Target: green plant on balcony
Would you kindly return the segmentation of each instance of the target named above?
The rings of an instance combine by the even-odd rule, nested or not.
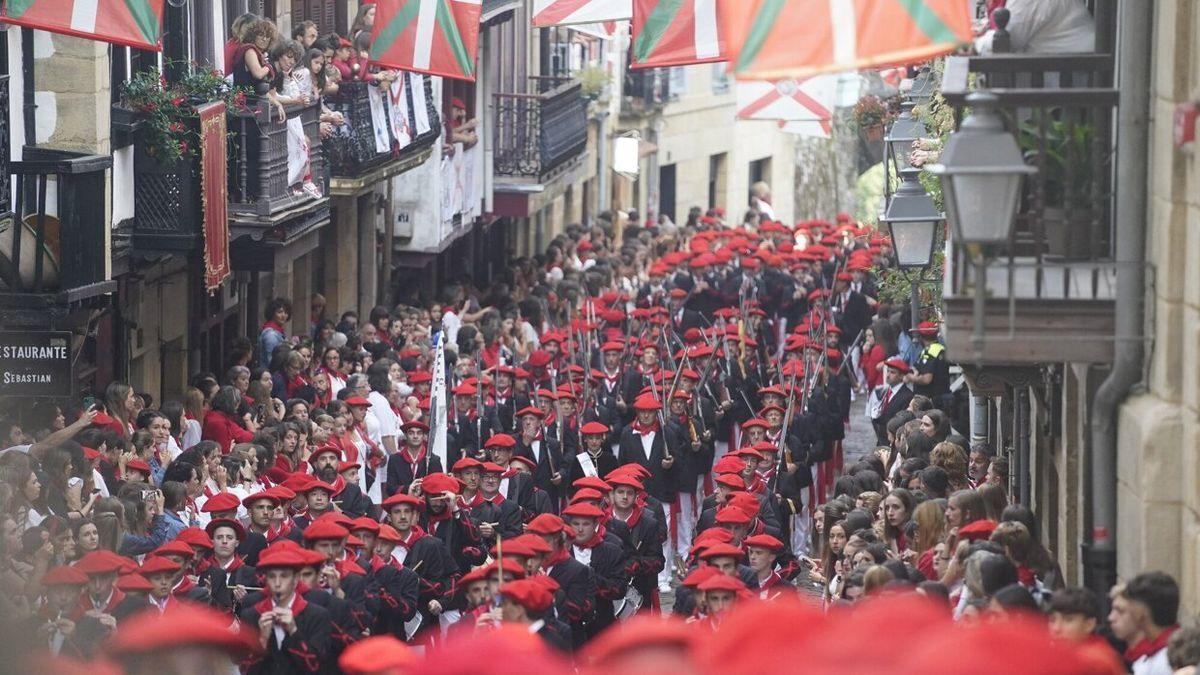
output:
[[[217,71],[197,66],[177,81],[169,83],[157,68],[139,72],[121,85],[120,104],[144,119],[144,141],[146,153],[166,167],[183,158],[192,156],[198,146],[198,132],[195,124],[188,123],[198,117],[197,107],[210,102],[223,101],[232,109],[245,109],[248,91],[244,88],[232,87]]]
[[[1051,115],[1042,127],[1038,118],[1021,121],[1018,126],[1018,143],[1026,161],[1039,166],[1043,177],[1045,206],[1052,208],[1082,208],[1091,203],[1091,194],[1095,168],[1092,155],[1095,129],[1091,123],[1085,122],[1070,123],[1054,111],[1038,111],[1036,115]]]
[[[611,79],[607,71],[601,67],[596,66],[586,68],[580,71],[578,75],[580,81],[582,94],[586,98],[593,101],[599,99],[607,88]]]

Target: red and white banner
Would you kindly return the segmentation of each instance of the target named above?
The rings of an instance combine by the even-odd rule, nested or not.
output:
[[[163,0],[5,0],[0,8],[0,22],[57,33],[135,47],[139,49],[160,50]]]
[[[533,0],[533,10],[532,25],[536,27],[593,23],[627,20],[632,17],[632,0]]]
[[[727,59],[718,19],[717,0],[634,0],[632,27],[632,49],[631,68],[665,67],[722,61]]]

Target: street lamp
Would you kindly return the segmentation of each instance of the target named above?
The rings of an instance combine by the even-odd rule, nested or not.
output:
[[[911,278],[912,323],[915,327],[920,320],[919,285],[923,270],[931,264],[938,237],[938,225],[944,221],[944,215],[938,211],[932,199],[925,191],[919,180],[920,169],[910,167],[900,170],[901,182],[881,219],[888,225],[897,268],[915,271]]]
[[[912,114],[915,103],[911,101],[904,101],[901,105],[901,113],[894,121],[885,138],[885,142],[896,165],[897,171],[902,171],[910,166],[908,159],[912,146],[915,141],[928,135],[928,131],[923,122]]]
[[[1000,99],[991,92],[974,92],[965,98],[972,112],[961,124],[959,130],[950,135],[938,164],[925,167],[940,178],[945,206],[959,241],[966,245],[993,246],[1005,244],[1011,237],[1020,196],[1020,188],[1023,177],[1036,172],[1036,168],[1025,164],[1014,137],[1006,129],[996,109]]]
[[[918,74],[914,79],[908,94],[909,98],[917,103],[923,103],[929,101],[936,90],[937,84],[936,80],[931,70],[930,64],[926,63],[921,68]]]

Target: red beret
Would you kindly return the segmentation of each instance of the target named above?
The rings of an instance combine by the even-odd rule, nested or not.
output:
[[[485,577],[489,577],[502,571],[506,575],[511,575],[516,579],[524,579],[526,576],[526,572],[523,566],[508,557],[501,560],[494,560],[483,568],[483,573]],[[518,550],[511,553],[521,557],[531,557],[531,554],[522,555],[519,551],[521,547],[517,546]]]
[[[997,527],[997,522],[989,519],[980,519],[959,527],[957,531],[959,538],[972,542],[977,541],[988,540]]]
[[[615,488],[623,486],[632,488],[639,492],[645,489],[643,481],[636,477],[627,473],[617,475],[610,475],[606,481]]]
[[[746,586],[740,579],[724,574],[718,574],[705,580],[698,585],[698,590],[705,592],[709,591],[718,590],[737,592],[746,590]]]
[[[126,464],[126,469],[129,470],[131,469],[139,472],[149,477],[152,471],[151,467],[146,461],[139,458],[132,460]]]
[[[380,530],[380,523],[368,517],[360,517],[353,520],[349,528],[352,532],[363,530],[377,534]]]
[[[520,418],[529,415],[537,416],[540,419],[545,417],[545,413],[541,409],[534,406],[528,406],[516,412],[516,417]]]
[[[689,587],[695,588],[708,579],[718,575],[724,576],[722,572],[714,567],[707,566],[697,568],[688,574],[682,581],[682,585]]]
[[[585,476],[572,482],[572,486],[576,488],[590,488],[598,491],[602,493],[611,491],[612,487],[609,483],[595,476]]]
[[[715,518],[716,525],[747,525],[752,521],[752,517],[741,509],[731,506],[725,506],[717,511]]]
[[[532,351],[527,361],[527,365],[531,368],[543,368],[550,364],[552,358],[548,351],[540,349]]]
[[[221,492],[209,498],[201,508],[202,512],[210,513],[236,510],[241,503],[236,494],[229,492]]]
[[[406,671],[417,662],[418,657],[405,643],[390,635],[377,635],[354,642],[344,650],[338,659],[338,665],[341,671],[347,675],[368,675],[372,673]]]
[[[405,493],[397,492],[383,501],[381,506],[385,511],[406,504],[415,508],[420,509],[424,507],[424,502],[416,497]]]
[[[147,558],[141,567],[138,573],[147,578],[155,574],[164,573],[173,573],[182,569],[182,565],[162,556],[152,556]]]
[[[511,448],[515,447],[516,443],[515,439],[510,434],[498,433],[488,438],[484,445],[485,448]],[[539,414],[542,411],[538,410]]]
[[[80,570],[75,567],[63,565],[49,569],[42,577],[40,584],[47,587],[54,586],[82,586],[88,582],[88,577],[86,573]]]
[[[652,396],[644,395],[639,397],[635,400],[633,408],[637,411],[656,411],[661,409],[661,405],[658,400]]]
[[[482,473],[505,473],[507,469],[493,462],[483,462],[481,468]]]
[[[177,539],[162,545],[150,552],[150,556],[174,555],[188,558],[193,557],[195,553],[191,546],[181,540]]]
[[[773,536],[766,534],[761,534],[746,538],[743,542],[744,546],[748,547],[759,548],[777,552],[782,550],[784,546],[782,542]]]
[[[545,513],[537,516],[530,521],[526,526],[526,532],[543,535],[557,534],[563,532],[573,533],[573,531],[559,516],[549,513]]]
[[[594,505],[584,502],[580,502],[571,505],[562,511],[562,516],[569,518],[587,518],[602,519],[605,515],[601,509]]]
[[[719,484],[734,490],[745,490],[745,485],[743,479],[736,473],[721,473],[714,478],[714,481]]]
[[[709,560],[720,557],[732,557],[739,560],[743,557],[743,552],[741,548],[727,543],[717,543],[708,547],[700,556],[704,560]]]
[[[279,488],[272,488],[264,491],[257,492],[246,497],[241,502],[243,506],[250,508],[255,502],[263,500],[268,500],[278,505],[284,501],[276,490]]]
[[[348,529],[330,520],[318,519],[310,524],[305,530],[302,537],[305,541],[328,540],[337,540],[346,539],[350,533]]]
[[[425,423],[419,420],[410,420],[401,425],[401,430],[405,432],[413,428],[428,432],[430,427]]]
[[[255,568],[259,571],[272,568],[299,569],[308,565],[307,556],[301,553],[301,549],[288,547],[272,547],[262,553],[259,557]]]
[[[229,614],[198,605],[181,603],[172,606],[165,612],[142,612],[129,618],[105,645],[105,649],[109,654],[117,657],[154,652],[163,652],[186,646],[203,646],[219,649],[233,655],[260,652],[257,633],[244,624],[231,631]]]
[[[365,397],[354,395],[346,398],[344,402],[347,406],[354,407],[370,407],[371,405],[370,401]]]
[[[510,461],[510,467],[513,462],[519,463],[527,467],[531,472],[537,469],[537,463],[532,459],[524,456],[516,455]]]
[[[401,543],[403,539],[395,528],[388,524],[381,524],[379,529],[378,536],[378,540],[394,543]]]
[[[902,359],[898,357],[894,357],[885,361],[884,366],[894,369],[902,373],[907,373],[910,369],[909,365]]]
[[[583,501],[593,501],[598,502],[603,499],[603,494],[597,490],[590,488],[580,488],[571,497],[569,503],[572,504]]]
[[[457,495],[460,491],[460,483],[456,478],[448,474],[442,473],[432,473],[421,479],[421,491],[427,495],[438,496],[445,492],[451,492]]]
[[[411,384],[427,383],[432,381],[432,374],[427,371],[414,371],[409,374],[408,382]]]
[[[153,590],[154,587],[145,577],[138,573],[131,573],[122,576],[118,579],[115,585],[121,591],[127,593],[136,592],[147,593]]]
[[[87,575],[113,574],[119,572],[123,565],[123,561],[115,554],[106,550],[98,550],[87,554],[73,567]],[[192,552],[189,547],[188,554]]]
[[[176,539],[191,546],[212,549],[213,545],[211,538],[206,532],[198,527],[189,527],[180,532]]]
[[[456,473],[470,469],[475,468],[477,469],[482,467],[482,463],[474,458],[468,457],[464,457],[453,464],[451,471]]]
[[[504,597],[523,607],[528,611],[540,613],[546,611],[553,604],[554,596],[543,586],[536,581],[521,579],[504,585],[501,592]]]
[[[238,521],[234,519],[212,519],[206,526],[205,531],[210,538],[217,528],[226,527],[233,529],[236,537],[239,542],[245,539],[246,533],[244,526]]]

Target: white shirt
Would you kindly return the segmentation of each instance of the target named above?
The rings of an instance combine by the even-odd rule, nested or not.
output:
[[[284,640],[286,636],[284,628],[276,622],[273,628],[274,635],[277,647],[281,648]],[[281,605],[272,601],[272,610],[279,609],[281,608],[290,610],[295,598],[295,594],[294,592],[286,605]]]
[[[646,434],[639,434],[639,436],[646,459],[649,460],[652,455],[653,444],[656,432],[650,432]]]
[[[590,565],[592,554],[592,548],[581,548],[577,546],[573,546],[573,553],[576,560],[586,565]]]
[[[534,457],[535,462],[540,463],[541,451],[541,440],[535,440],[530,443],[530,448],[532,453]]]
[[[397,418],[385,396],[378,392],[373,391],[367,396],[371,406],[369,410],[370,414],[375,417],[379,424],[379,437],[391,437],[395,438],[398,434],[398,423]]]
[[[200,442],[202,433],[201,425],[199,421],[185,418],[183,422],[182,445],[182,450],[189,449]]]

